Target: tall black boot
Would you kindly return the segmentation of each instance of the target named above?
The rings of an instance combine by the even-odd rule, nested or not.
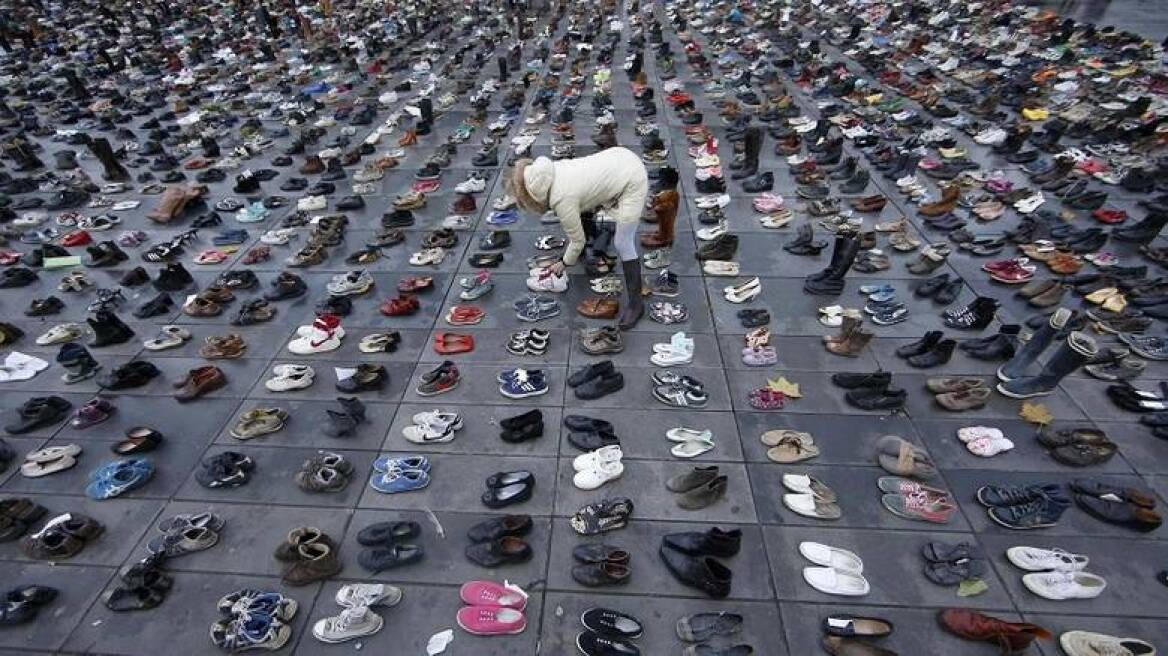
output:
[[[855,235],[845,235],[837,237],[832,257],[833,263],[820,274],[816,274],[805,280],[804,291],[811,294],[820,295],[839,295],[843,291],[846,275],[860,250],[860,241]]]
[[[622,330],[629,330],[644,316],[644,306],[642,292],[641,262],[639,258],[622,261],[624,287],[626,299],[618,319],[618,327]]]
[[[107,181],[114,182],[128,180],[130,176],[127,170],[118,162],[108,141],[104,138],[94,138],[88,143],[88,147],[102,165],[104,169],[103,174],[103,178]]]
[[[212,137],[206,136],[201,138],[200,142],[204,157],[209,158],[216,158],[220,156],[220,149],[216,140]]]
[[[89,99],[90,95],[85,86],[74,71],[69,69],[65,69],[62,74],[66,80],[74,94],[77,100],[84,101]]]
[[[508,65],[505,56],[499,56],[497,60],[500,81],[506,81],[508,78]]]
[[[1008,381],[1025,376],[1027,369],[1050,345],[1070,332],[1070,326],[1075,313],[1065,308],[1059,308],[1050,317],[1025,343],[1008,362],[1004,363],[997,371],[997,377],[1002,381]]]
[[[43,168],[44,164],[35,154],[30,146],[26,143],[22,143],[13,147],[11,155],[17,164],[14,170],[21,171],[29,171]]]
[[[735,180],[750,178],[756,175],[758,171],[758,166],[763,137],[763,132],[761,128],[756,127],[746,128],[744,139],[744,159],[742,168],[734,172],[731,177]]]
[[[1168,212],[1152,212],[1139,222],[1133,225],[1117,228],[1112,232],[1112,236],[1118,240],[1132,242],[1148,243],[1158,236],[1168,222]]]
[[[431,98],[423,98],[419,100],[418,106],[421,112],[421,122],[431,126],[433,122],[433,106]]]

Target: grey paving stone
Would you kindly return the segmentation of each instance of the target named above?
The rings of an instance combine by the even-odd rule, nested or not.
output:
[[[596,594],[553,593],[545,596],[543,624],[544,647],[555,653],[569,653],[576,648],[576,637],[583,629],[580,618],[585,611],[596,607],[607,608],[630,614],[640,620],[644,627],[644,634],[632,642],[644,653],[676,653],[690,644],[679,639],[676,633],[676,622],[683,617],[699,613],[720,612],[738,613],[744,617],[741,629],[733,635],[718,637],[708,642],[713,646],[752,645],[757,652],[785,656],[788,652],[780,636],[781,623],[777,606],[773,603],[736,600],[697,600],[655,596],[649,604],[644,596],[614,593]]]
[[[53,651],[62,649],[71,632],[79,625],[85,612],[95,601],[106,583],[115,573],[114,567],[55,565],[43,563],[0,562],[0,570],[6,589],[27,585],[42,585],[57,589],[57,597],[39,610],[34,621],[21,625],[8,625],[0,635],[0,647],[11,648],[11,654],[28,653],[29,649]]]
[[[159,622],[142,620],[142,613],[120,613],[111,611],[99,604],[94,606],[81,621],[64,646],[66,650],[113,654],[141,654],[142,645],[182,645],[183,653],[198,654],[218,654],[222,653],[209,639],[209,628],[220,617],[216,609],[219,599],[230,592],[249,588],[277,592],[298,601],[299,609],[292,622],[293,642],[307,629],[308,608],[320,589],[319,583],[297,589],[283,586],[277,578],[209,573],[175,573],[172,591],[159,610],[164,610],[173,621]],[[116,587],[116,581],[108,587]]]
[[[829,603],[852,603],[861,602],[887,606],[912,607],[940,607],[956,606],[978,609],[1012,610],[1011,600],[1001,582],[991,574],[987,575],[988,591],[975,597],[957,598],[956,589],[937,586],[922,575],[925,560],[920,554],[921,547],[932,540],[954,544],[974,539],[971,534],[949,534],[924,531],[876,533],[872,531],[843,528],[769,527],[763,529],[778,597],[782,601]],[[801,555],[798,549],[800,543],[809,541],[847,550],[859,556],[865,564],[863,575],[870,583],[871,593],[862,597],[838,597],[815,590],[806,583],[802,573],[804,568],[816,566]]]
[[[637,521],[634,508],[634,520],[625,528],[590,537],[580,536],[571,529],[567,520],[556,520],[553,525],[547,588],[556,591],[569,591],[581,594],[594,590],[580,585],[571,576],[571,567],[577,564],[571,554],[573,548],[580,544],[601,543],[616,546],[629,552],[632,572],[628,585],[597,589],[596,592],[622,592],[626,590],[648,595],[707,599],[706,595],[677,581],[662,564],[658,553],[662,538],[665,534],[695,531],[703,532],[719,523],[692,523]],[[773,600],[772,585],[763,551],[759,548],[762,544],[762,534],[757,526],[732,526],[742,530],[742,548],[739,554],[721,561],[734,572],[730,600]]]

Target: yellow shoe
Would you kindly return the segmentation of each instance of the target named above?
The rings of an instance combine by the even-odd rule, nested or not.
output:
[[[1039,121],[1048,119],[1050,114],[1049,111],[1043,108],[1024,108],[1021,113],[1028,120],[1035,121]]]
[[[1127,302],[1125,296],[1119,292],[1110,297],[1102,304],[1102,308],[1105,310],[1116,313],[1122,312],[1127,306]]]
[[[1085,296],[1086,300],[1092,303],[1101,304],[1108,300],[1111,297],[1119,294],[1119,290],[1114,287],[1109,287],[1100,289]]]

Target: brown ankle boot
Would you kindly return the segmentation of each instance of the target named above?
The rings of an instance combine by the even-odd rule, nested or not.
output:
[[[675,222],[679,204],[679,194],[674,190],[667,190],[657,194],[654,198],[652,208],[656,218],[657,232],[641,235],[641,245],[647,248],[661,248],[672,245],[674,237]]]
[[[312,155],[307,158],[305,163],[300,167],[299,171],[301,174],[308,175],[317,174],[323,172],[326,167],[322,160],[316,155]]]
[[[409,129],[398,141],[399,146],[403,147],[417,144],[417,135],[415,129]]]
[[[947,609],[939,612],[938,621],[946,630],[966,640],[987,642],[999,645],[1004,656],[1021,652],[1027,649],[1036,638],[1050,639],[1053,635],[1043,628],[1034,624],[1009,622],[968,610],[962,609]]]
[[[146,216],[157,223],[168,223],[176,218],[183,210],[189,200],[187,189],[182,186],[167,187],[161,198],[158,207]]]
[[[860,328],[863,320],[850,316],[845,316],[842,320],[839,335],[827,335],[823,337],[824,344],[838,343],[847,340],[849,336]]]
[[[924,216],[940,216],[949,213],[956,207],[960,194],[960,189],[958,185],[954,184],[945,188],[942,196],[939,201],[922,205],[918,211],[919,215]]]
[[[857,327],[843,341],[834,341],[826,343],[825,346],[829,352],[837,355],[849,357],[857,357],[872,338],[873,334],[862,331]]]

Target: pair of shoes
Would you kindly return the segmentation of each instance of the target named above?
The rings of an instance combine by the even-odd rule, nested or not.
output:
[[[346,487],[354,471],[353,464],[342,455],[330,452],[323,451],[304,461],[300,470],[294,475],[294,480],[299,487],[307,492],[339,492]]]
[[[344,584],[336,593],[335,600],[343,609],[339,615],[318,620],[313,626],[312,633],[315,638],[326,643],[335,644],[376,634],[384,626],[384,620],[372,608],[389,608],[399,603],[402,598],[402,591],[395,586],[377,583]]]
[[[731,592],[733,572],[718,559],[734,557],[741,548],[741,530],[727,530],[714,527],[704,532],[688,532],[668,534],[663,536],[659,550],[660,557],[672,575],[682,584],[699,590],[713,598],[726,598]]]
[[[832,375],[832,383],[849,391],[845,395],[845,400],[854,407],[867,411],[886,410],[898,411],[904,407],[908,393],[903,389],[891,387],[891,373],[882,371],[869,374],[851,374],[841,373]]]
[[[483,567],[492,568],[508,564],[514,564],[526,562],[532,558],[533,550],[523,537],[533,529],[533,522],[529,515],[507,515],[481,522],[469,528],[468,534],[471,544],[466,547],[465,554],[470,561]]]
[[[570,375],[566,382],[571,387],[576,398],[582,400],[595,400],[616,392],[624,388],[624,377],[622,373],[618,372],[610,359],[593,364],[585,366]]]
[[[291,621],[300,607],[296,601],[279,593],[253,589],[243,589],[224,596],[218,603],[220,619],[213,623],[210,630],[211,641],[217,647],[230,653],[242,650],[259,648],[273,650],[282,648],[292,637]]]
[[[1000,525],[1012,529],[1031,529],[1055,526],[1070,503],[1059,484],[1033,484],[1029,485],[986,485],[978,489],[976,496],[978,501],[987,508],[987,512],[991,520]]]

